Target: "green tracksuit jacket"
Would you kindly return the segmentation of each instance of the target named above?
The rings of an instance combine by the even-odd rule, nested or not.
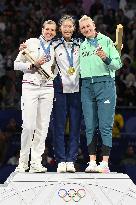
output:
[[[99,47],[100,45],[106,54],[108,56],[104,62],[99,56],[95,54],[96,50],[96,47],[90,44],[90,43],[87,38],[82,44],[81,42],[80,51],[80,70],[81,78],[92,77],[97,76],[101,76],[110,75],[111,77],[115,77],[115,71],[121,68],[122,65],[119,53],[118,52],[114,45],[113,41],[108,37],[104,35],[99,32],[96,38]]]

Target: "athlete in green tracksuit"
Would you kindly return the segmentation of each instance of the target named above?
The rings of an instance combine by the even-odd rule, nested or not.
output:
[[[88,145],[90,158],[89,166],[86,168],[85,172],[109,172],[108,160],[109,158],[110,150],[112,146],[112,129],[114,117],[116,100],[115,77],[115,71],[121,68],[122,64],[121,61],[120,56],[111,39],[108,37],[100,33],[97,33],[95,25],[91,18],[85,15],[79,21],[80,30],[82,34],[86,37],[85,42],[81,43],[80,50],[80,70],[82,80],[81,95],[82,105],[85,122],[86,129],[86,133]],[[96,151],[95,138],[94,134],[98,126],[101,134],[103,144],[102,149],[103,159],[101,163],[97,166],[96,161]]]

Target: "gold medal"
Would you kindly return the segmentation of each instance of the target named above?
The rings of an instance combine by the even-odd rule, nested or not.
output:
[[[75,73],[75,68],[73,67],[69,67],[68,72],[67,70],[68,74],[73,75],[74,71]]]

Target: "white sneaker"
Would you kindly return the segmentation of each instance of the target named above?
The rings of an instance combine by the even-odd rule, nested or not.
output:
[[[14,172],[18,172],[23,173],[30,168],[28,166],[26,163],[20,163],[16,168]]]
[[[29,173],[43,173],[47,172],[47,168],[43,167],[42,164],[31,164],[30,168]]]
[[[74,163],[72,162],[66,162],[66,171],[68,172],[75,173],[76,169],[75,171]]]
[[[62,162],[58,163],[58,165],[57,172],[60,173],[65,173],[66,171],[66,163],[65,162]]]
[[[97,165],[95,160],[94,162],[93,160],[87,163],[90,164],[88,166],[85,170],[86,173],[89,173],[96,172]]]
[[[99,162],[101,163],[97,166],[96,171],[100,173],[110,173],[110,170],[107,162],[105,161],[101,161],[103,162]]]

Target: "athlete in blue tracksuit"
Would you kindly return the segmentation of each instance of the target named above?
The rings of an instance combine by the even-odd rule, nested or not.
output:
[[[62,34],[62,38],[54,42],[55,56],[56,60],[56,66],[58,70],[58,74],[54,81],[54,106],[53,110],[54,132],[54,149],[55,157],[58,163],[57,172],[75,172],[74,163],[77,157],[80,133],[81,111],[81,104],[79,88],[79,44],[76,39],[72,39],[74,28],[74,21],[71,17],[66,15],[60,21],[60,30]],[[64,138],[66,121],[67,117],[69,117],[70,131],[69,142],[66,150],[65,136]]]

